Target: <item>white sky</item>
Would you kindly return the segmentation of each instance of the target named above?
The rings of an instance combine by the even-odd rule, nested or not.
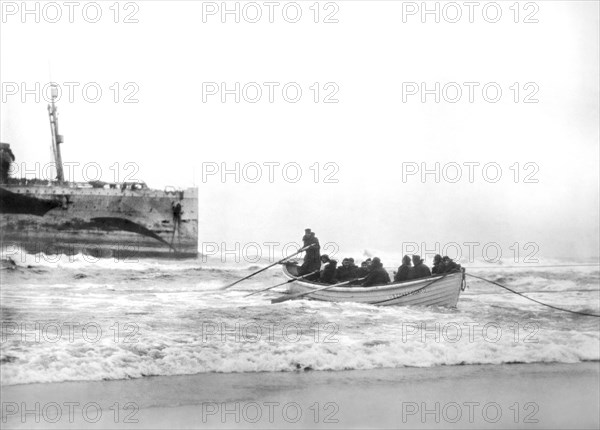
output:
[[[402,242],[498,242],[506,249],[513,243],[537,242],[540,256],[598,257],[599,226],[599,32],[597,1],[538,1],[537,24],[514,23],[510,2],[500,2],[504,14],[497,24],[487,23],[477,8],[473,25],[464,17],[458,24],[423,22],[415,15],[402,22],[402,1],[338,1],[337,24],[313,23],[310,2],[301,2],[304,17],[296,24],[287,23],[277,8],[273,25],[265,17],[258,23],[221,23],[219,15],[202,20],[202,2],[139,1],[138,24],[113,23],[112,1],[102,3],[103,17],[96,25],[86,22],[77,8],[71,24],[66,16],[54,24],[4,14],[0,32],[0,81],[44,85],[51,79],[57,82],[99,83],[104,92],[98,104],[88,103],[76,89],[74,104],[65,99],[58,103],[64,161],[97,162],[104,168],[104,180],[112,180],[112,164],[134,162],[140,167],[136,176],[154,187],[199,185],[200,242],[298,241],[307,226],[316,231],[322,242],[335,241],[344,249],[396,250]],[[38,104],[31,95],[23,104],[19,95],[2,93],[1,140],[10,143],[19,163],[51,162],[49,127],[44,99]],[[298,82],[304,91],[300,103],[286,103],[277,91],[275,102],[234,103],[231,96],[225,104],[216,95],[202,103],[202,82],[260,82]],[[465,93],[459,103],[421,103],[418,95],[402,102],[402,82],[481,82],[497,82],[503,90],[502,100],[494,104],[483,101],[480,86],[471,105]],[[304,171],[299,183],[287,183],[276,168],[275,182],[235,183],[231,175],[224,184],[215,175],[202,184],[202,163],[298,162]],[[498,183],[486,183],[477,167],[474,184],[464,178],[457,183],[422,183],[416,175],[402,182],[402,163],[497,162],[504,172]],[[133,81],[139,88],[137,104],[113,103],[110,85]],[[337,104],[314,103],[309,87],[315,82],[338,84]],[[314,183],[310,166],[334,161],[339,167],[335,184]],[[510,165],[537,163],[539,184],[514,183]],[[537,104],[513,103],[511,85],[531,83],[538,84]]]

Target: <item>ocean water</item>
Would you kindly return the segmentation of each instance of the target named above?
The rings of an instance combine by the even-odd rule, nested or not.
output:
[[[286,287],[248,297],[244,295],[286,280],[277,266],[225,291],[218,289],[268,264],[264,261],[256,264],[198,260],[168,261],[151,259],[131,262],[106,259],[94,261],[81,255],[67,256],[15,255],[16,266],[3,265],[0,294],[1,330],[0,376],[2,385],[66,381],[127,379],[159,375],[182,375],[209,372],[294,372],[487,364],[551,362],[570,363],[600,360],[600,319],[562,312],[535,304],[490,284],[470,278],[456,309],[424,307],[378,307],[348,303],[338,304],[301,300],[272,305],[270,300]],[[536,265],[492,264],[483,262],[463,263],[469,273],[495,280],[540,301],[583,312],[600,313],[599,265],[550,267],[558,262],[546,260]]]

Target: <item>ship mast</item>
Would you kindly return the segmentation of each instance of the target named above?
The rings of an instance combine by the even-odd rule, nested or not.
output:
[[[57,97],[57,90],[53,85],[51,92],[51,104],[48,105],[48,109],[52,138],[52,142],[57,174],[57,180],[60,182],[64,182],[64,176],[61,152],[60,149],[60,144],[63,143],[63,136],[59,134],[57,113],[57,109],[55,105],[55,100]]]

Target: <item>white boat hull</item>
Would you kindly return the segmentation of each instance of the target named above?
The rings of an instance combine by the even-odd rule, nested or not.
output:
[[[381,306],[436,306],[456,307],[461,292],[463,288],[464,276],[464,268],[462,271],[438,276],[433,276],[416,280],[371,287],[350,286],[334,287],[312,293],[309,292],[325,286],[325,284],[302,280],[296,281],[290,284],[289,293],[294,294],[308,293],[305,298],[322,301],[335,302],[351,302],[369,304]],[[283,271],[288,278],[293,279],[297,277],[299,265],[291,264],[284,264]]]

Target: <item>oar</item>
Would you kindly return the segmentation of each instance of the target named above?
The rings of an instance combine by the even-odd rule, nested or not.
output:
[[[303,276],[294,278],[273,286],[257,291],[251,293],[243,297],[248,297],[258,293],[260,293],[283,285],[303,279],[316,274],[320,272],[318,270],[311,273],[307,274]]]
[[[280,264],[286,260],[300,253],[305,251],[309,248],[314,246],[317,244],[312,244],[304,248],[302,248],[298,251],[262,269],[234,282],[230,284],[220,288],[220,290],[223,290],[231,287],[237,284],[270,268],[278,264]]]
[[[329,285],[324,287],[318,288],[314,290],[302,293],[297,294],[292,296],[284,296],[271,300],[271,304],[286,302],[284,301],[292,300],[311,294],[316,292],[321,291],[335,287],[343,286],[355,281],[363,281],[368,277],[362,277],[364,278],[355,279],[348,281],[336,284]]]

